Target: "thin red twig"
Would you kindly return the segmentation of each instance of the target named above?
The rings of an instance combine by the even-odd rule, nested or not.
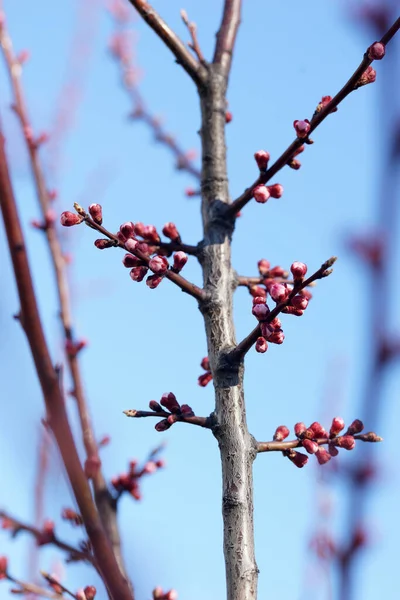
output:
[[[296,138],[275,162],[265,173],[261,173],[255,182],[248,188],[236,200],[226,207],[225,216],[232,219],[236,218],[237,213],[252,199],[254,188],[258,185],[267,183],[279,171],[295,156],[296,152],[305,142],[305,138]],[[311,134],[344,99],[352,92],[356,89],[356,85],[360,78],[367,68],[372,64],[373,60],[369,58],[366,52],[361,63],[354,72],[348,81],[330,102],[318,112],[315,113],[310,122],[310,129],[309,134]],[[400,28],[400,16],[386,33],[381,37],[380,43],[387,45],[391,40]]]
[[[199,426],[205,428],[212,429],[212,421],[209,417],[191,416],[186,417],[183,415],[174,415],[176,422],[181,422]],[[153,417],[164,418],[168,418],[172,413],[165,411],[147,411],[132,409],[127,410],[123,411],[126,416],[134,418]]]

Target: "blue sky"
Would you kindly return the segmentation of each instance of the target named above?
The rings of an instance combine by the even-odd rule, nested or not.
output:
[[[150,599],[152,587],[177,588],[180,598],[217,600],[224,596],[219,456],[215,439],[204,430],[177,425],[165,434],[156,433],[153,420],[130,421],[121,414],[125,408],[142,408],[168,390],[200,414],[209,414],[213,407],[212,387],[198,388],[199,363],[206,351],[202,320],[194,302],[165,281],[156,291],[132,282],[122,264],[119,250],[100,252],[93,246],[94,233],[84,227],[62,232],[66,247],[74,256],[71,277],[76,331],[90,342],[81,359],[97,435],[111,434],[112,444],[103,451],[104,468],[109,478],[124,470],[130,458],[144,459],[151,448],[165,440],[167,468],[143,482],[143,501],[121,500],[120,521],[127,560],[140,600]],[[361,267],[346,251],[345,240],[349,232],[368,231],[373,221],[380,165],[380,117],[377,113],[380,63],[377,83],[353,93],[313,136],[315,143],[301,156],[301,171],[285,169],[275,179],[285,187],[284,197],[261,205],[250,203],[238,223],[233,244],[233,262],[239,274],[254,274],[260,257],[287,267],[296,259],[307,263],[311,272],[332,255],[340,256],[333,275],[319,284],[303,318],[283,317],[284,345],[271,347],[266,355],[248,353],[245,382],[249,428],[258,440],[270,439],[277,425],[312,421],[340,414],[349,422],[358,415],[366,345],[371,344],[362,298],[368,293]],[[293,139],[293,120],[310,117],[321,96],[336,93],[357,65],[371,39],[347,20],[341,6],[334,2],[245,2],[228,94],[233,120],[227,129],[231,197],[239,195],[256,177],[253,152],[264,147],[276,158]],[[114,231],[127,219],[161,226],[168,221],[175,221],[186,243],[196,243],[202,237],[198,201],[185,198],[184,189],[193,183],[189,175],[175,172],[169,152],[156,144],[146,126],[128,121],[129,103],[119,84],[117,69],[106,50],[113,23],[101,7],[83,32],[89,51],[75,66],[82,85],[82,100],[73,126],[64,141],[57,169],[48,169],[50,185],[59,188],[58,210],[68,210],[76,199],[85,205],[98,201],[103,205],[105,226]],[[333,530],[340,533],[344,491],[340,486],[323,493],[313,461],[300,471],[278,455],[260,455],[255,464],[255,514],[257,563],[260,569],[260,597],[327,598],[323,577],[315,571],[307,548],[321,497],[333,500]],[[19,309],[3,232],[0,227],[1,278],[0,325],[3,341],[0,348],[3,401],[0,467],[3,478],[0,504],[27,521],[31,519],[37,449],[43,403],[23,333],[11,316]],[[71,37],[77,31],[77,2],[4,0],[9,29],[17,50],[27,48],[32,56],[24,71],[24,84],[35,131],[51,129],[70,54]],[[399,471],[395,460],[399,407],[395,400],[398,373],[393,370],[386,379],[385,409],[379,431],[386,443],[373,448],[382,467],[378,490],[370,504],[371,549],[360,564],[358,598],[395,597],[390,579],[397,562]],[[186,149],[199,148],[199,107],[194,86],[153,33],[139,19],[133,24],[138,37],[137,58],[143,72],[141,89],[151,111],[160,116]],[[55,296],[46,246],[39,233],[29,228],[29,221],[39,215],[23,143],[9,106],[10,98],[3,67],[0,103],[16,191],[25,228],[41,310],[55,361],[62,357]],[[222,3],[188,0],[184,7],[197,25],[205,57],[211,56]],[[57,456],[53,455],[45,513],[54,520],[71,499]],[[25,576],[29,549],[22,538],[11,543],[2,534],[0,552],[9,554],[15,575]],[[239,289],[234,300],[238,341],[254,326],[248,294]],[[186,41],[187,35],[179,16],[180,1],[157,1],[155,7]],[[96,580],[83,566],[69,566],[66,581],[74,589]],[[41,551],[41,567],[50,571],[58,554],[50,548]],[[201,282],[199,267],[191,260],[184,274],[195,282]],[[61,523],[61,534],[74,541],[77,533]],[[364,451],[360,446],[343,460],[353,460]],[[394,326],[399,325],[399,313],[393,317]],[[71,419],[77,420],[71,401]],[[1,584],[0,598],[8,586]]]

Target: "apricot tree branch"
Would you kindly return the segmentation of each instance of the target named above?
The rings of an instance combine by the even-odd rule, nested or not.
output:
[[[296,448],[303,447],[303,443],[302,440],[297,439],[295,440],[291,440],[263,442],[257,442],[257,452],[259,453],[275,451],[283,451]],[[357,440],[374,443],[383,441],[384,439],[372,432],[362,433],[351,436]],[[333,438],[326,437],[316,438],[315,441],[318,445],[326,445],[341,446],[343,436],[337,436]]]
[[[20,320],[26,334],[42,390],[47,412],[47,421],[56,439],[76,501],[92,545],[97,564],[110,594],[114,600],[132,600],[133,596],[127,581],[121,572],[98,512],[92,498],[91,490],[81,464],[68,419],[64,400],[57,371],[53,365],[42,326],[38,308],[22,230],[10,178],[5,151],[4,135],[0,132],[0,204],[13,266],[20,303]]]
[[[167,24],[149,3],[143,0],[129,0],[146,22],[155,32],[172,52],[175,56],[178,62],[190,76],[200,89],[205,84],[207,77],[207,72],[203,65],[198,62],[192,55],[178,36]]]
[[[291,301],[297,293],[308,286],[315,281],[330,275],[333,270],[329,268],[336,262],[336,257],[331,257],[312,275],[306,280],[295,282],[291,291],[287,298],[283,301],[277,304],[274,309],[271,310],[265,320],[268,323],[272,321],[285,307],[289,306]],[[225,360],[230,364],[234,364],[243,361],[245,355],[255,343],[260,334],[260,325],[257,325],[248,336],[239,343],[234,350],[231,351],[226,355]]]
[[[225,77],[228,78],[231,66],[233,52],[237,33],[240,22],[242,0],[225,0],[222,21],[217,35],[217,39],[213,61],[214,64],[219,64]]]
[[[349,94],[359,87],[359,80],[374,60],[369,54],[367,49],[361,62],[348,81],[336,95],[323,107],[315,112],[309,124],[310,125],[306,139],[297,137],[288,147],[269,169],[261,173],[255,182],[248,188],[236,200],[226,207],[225,212],[226,218],[235,219],[238,212],[252,199],[254,188],[261,184],[267,183],[281,169],[290,162],[308,137]],[[389,29],[381,38],[380,43],[384,45],[388,44],[400,28],[400,16]]]

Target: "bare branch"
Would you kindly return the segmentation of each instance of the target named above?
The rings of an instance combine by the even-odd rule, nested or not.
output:
[[[301,138],[297,137],[275,162],[266,172],[262,172],[254,183],[242,193],[243,194],[227,207],[225,212],[226,218],[235,219],[238,212],[252,199],[254,188],[258,185],[267,183],[279,171],[293,159],[299,149],[309,137],[305,138]],[[357,89],[360,78],[372,63],[373,59],[369,58],[367,50],[362,61],[347,82],[331,101],[320,110],[315,112],[310,122],[310,127],[308,135],[312,133],[343,100],[352,92]],[[400,17],[381,39],[380,42],[387,45],[400,28]]]
[[[5,144],[4,136],[0,132],[0,206],[2,213],[16,280],[21,308],[21,322],[27,337],[41,386],[46,406],[48,423],[54,434],[81,514],[103,579],[113,597],[119,600],[132,600],[133,596],[127,581],[121,573],[112,549],[93,501],[89,485],[81,464],[67,417],[64,399],[60,388],[58,374],[53,365],[42,327],[31,275],[24,239],[12,187],[4,148]]]
[[[178,64],[181,64],[184,69],[194,81],[198,87],[202,87],[205,83],[207,78],[207,73],[205,69],[192,55],[178,36],[167,24],[149,3],[143,0],[129,0],[150,27],[154,30],[176,57]]]
[[[236,37],[241,17],[241,10],[242,0],[225,0],[222,21],[217,35],[217,39],[213,61],[214,64],[220,64],[225,77],[229,76]]]
[[[200,63],[207,67],[207,63],[201,50],[197,37],[197,28],[196,23],[190,22],[186,11],[182,9],[180,14],[182,19],[184,23],[187,27],[191,37],[192,42],[187,45],[193,50],[197,57]]]

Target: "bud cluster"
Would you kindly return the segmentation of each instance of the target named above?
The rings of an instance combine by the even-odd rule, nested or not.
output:
[[[153,399],[149,403],[149,408],[155,412],[169,412],[170,414],[168,417],[160,421],[155,425],[155,429],[160,432],[166,431],[168,429],[176,422],[181,420],[187,417],[191,417],[195,415],[195,413],[189,405],[185,404],[180,405],[172,392],[164,393],[161,398],[159,403]]]
[[[93,586],[86,586],[83,590],[79,590],[76,594],[76,598],[79,600],[94,600],[96,596],[97,591],[95,587]]]
[[[159,469],[165,467],[165,461],[161,459],[156,460],[148,460],[142,468],[138,467],[138,460],[131,460],[129,463],[129,468],[127,472],[117,476],[110,481],[112,485],[120,496],[123,492],[129,492],[132,497],[136,500],[140,500],[142,498],[139,481],[143,476],[154,473]]]
[[[208,384],[213,378],[210,367],[210,365],[208,357],[204,357],[199,365],[204,369],[205,373],[201,374],[198,378],[198,385],[202,387],[206,387]]]
[[[307,265],[296,260],[290,267],[293,278],[292,282],[286,281],[288,274],[281,266],[271,268],[270,262],[262,258],[258,263],[258,267],[261,278],[260,284],[255,286],[249,286],[249,290],[253,298],[253,304],[252,313],[260,323],[261,335],[257,340],[255,347],[257,352],[262,353],[266,352],[268,348],[268,343],[282,344],[284,340],[284,334],[281,328],[281,320],[277,317],[270,319],[270,309],[267,303],[268,294],[277,305],[284,304],[281,309],[282,313],[302,316],[308,304],[312,294],[303,288],[293,295],[293,290],[296,285],[301,285],[307,272]]]
[[[77,526],[82,526],[83,524],[83,520],[82,516],[72,509],[70,508],[64,508],[62,511],[61,516],[63,520],[69,521],[72,525]]]
[[[308,427],[302,422],[296,423],[294,427],[294,432],[299,443],[294,447],[303,447],[308,454],[314,455],[320,465],[326,464],[333,457],[339,455],[339,448],[350,450],[354,449],[356,442],[355,435],[360,434],[364,428],[363,423],[357,419],[353,421],[344,434],[338,435],[344,430],[345,426],[344,420],[339,417],[335,417],[332,422],[329,432],[318,422],[314,422]],[[292,447],[282,450],[283,454],[289,458],[298,468],[302,468],[308,461],[307,455],[297,451]],[[274,441],[283,442],[289,435],[289,429],[285,426],[279,426],[276,430],[273,439]],[[364,436],[364,441],[380,441],[380,439],[375,433],[369,433]],[[327,449],[322,446],[327,444]]]

